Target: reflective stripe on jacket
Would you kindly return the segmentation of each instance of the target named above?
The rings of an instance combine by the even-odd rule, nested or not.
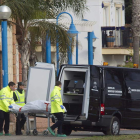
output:
[[[61,97],[61,93],[60,92],[61,88],[57,86],[56,85],[51,93],[51,113],[65,112],[63,111],[65,110],[61,109],[60,105],[63,105]]]
[[[25,104],[25,94],[24,90],[21,92],[23,93],[21,93],[16,90],[15,93],[17,97],[17,99],[16,104],[22,106],[22,108]]]
[[[10,88],[9,86],[6,87],[0,90],[0,110],[4,111],[5,112],[9,112],[9,110],[8,106],[14,103],[15,103],[13,97],[13,92]]]

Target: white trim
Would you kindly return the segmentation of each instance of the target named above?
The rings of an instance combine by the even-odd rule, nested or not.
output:
[[[79,20],[75,20],[73,21],[75,25],[77,30],[80,32],[92,32],[93,31],[93,27],[96,23],[96,21],[85,21]],[[59,25],[62,25],[67,27],[68,29],[71,23],[71,20],[67,19],[59,19],[58,22]],[[45,19],[47,20],[43,19],[38,19],[40,20],[33,20],[34,23],[35,21],[39,21],[44,20],[49,22],[56,23],[56,19]],[[32,23],[32,21],[31,21],[27,23],[30,23],[28,24]]]

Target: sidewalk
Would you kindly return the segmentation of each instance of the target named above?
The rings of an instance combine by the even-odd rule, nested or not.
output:
[[[19,136],[14,136],[16,135],[8,136],[0,136],[0,140],[47,140],[45,139],[54,140],[66,140],[76,138],[83,138],[88,136],[80,136],[82,135],[78,136],[75,136],[71,135],[73,136],[61,137],[55,137],[49,134],[48,136],[44,136],[41,134],[37,135],[39,136],[25,136],[27,135]]]
[[[91,132],[73,132],[70,136],[64,137],[55,137],[50,134],[46,136],[43,136],[42,132],[41,134],[40,132],[38,136],[32,136],[34,135],[29,136],[25,135],[21,136],[11,135],[13,136],[0,136],[0,140],[47,140],[45,139],[54,140],[63,140],[74,139],[79,138],[90,137],[94,135],[103,135],[103,133],[97,132],[89,133]]]
[[[27,135],[19,136],[14,136],[16,135],[8,136],[0,136],[0,140],[47,140],[45,139],[54,140],[68,140],[72,139],[71,140],[83,138],[87,137],[98,136],[103,136],[105,135],[101,132],[95,132],[81,131],[82,132],[78,131],[80,132],[71,132],[73,133],[69,136],[65,137],[55,137],[49,134],[50,135],[45,136],[41,135],[43,134],[41,133],[40,132],[38,136],[25,136]],[[140,130],[133,130],[125,129],[121,129],[120,134],[121,135],[138,135],[140,134]]]

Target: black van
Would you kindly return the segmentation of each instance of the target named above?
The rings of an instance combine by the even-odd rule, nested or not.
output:
[[[61,92],[63,100],[64,105],[67,110],[67,115],[66,115],[63,127],[63,131],[66,135],[70,135],[72,130],[89,131],[99,131],[105,134],[110,135],[118,135],[120,131],[120,128],[124,128],[139,129],[140,127],[140,70],[138,69],[122,68],[106,66],[82,65],[62,65],[59,73],[58,80],[62,82],[62,88]]]

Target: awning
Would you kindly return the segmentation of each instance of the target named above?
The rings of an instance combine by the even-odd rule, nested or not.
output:
[[[92,32],[93,31],[93,27],[96,23],[96,21],[88,21],[74,20],[74,25],[75,23],[76,29],[80,32]],[[71,23],[71,21],[69,20],[58,20],[58,24],[60,24],[65,25],[68,29]]]
[[[79,20],[75,20],[73,21],[75,25],[77,30],[80,32],[92,32],[94,28],[93,27],[96,23],[96,21],[85,21]],[[67,19],[59,19],[58,22],[59,25],[63,25],[67,27],[68,29],[71,23],[71,20]],[[46,21],[54,23],[56,23],[56,19],[46,19],[44,20]],[[34,19],[36,20],[29,21],[29,23],[31,23],[35,21],[41,21],[45,19]]]

